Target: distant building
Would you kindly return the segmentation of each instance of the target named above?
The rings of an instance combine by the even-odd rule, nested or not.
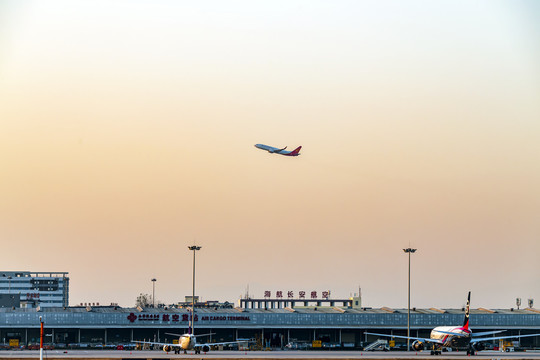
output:
[[[39,272],[17,271],[0,271],[0,295],[18,295],[20,302],[19,307],[32,308],[65,307],[69,306],[69,281],[68,272]]]
[[[199,296],[191,297],[193,296],[185,296],[185,301],[177,303],[176,306],[178,308],[191,308],[192,304],[196,308],[207,308],[224,309],[228,308],[230,309],[234,307],[234,304],[226,301],[222,302],[211,300],[203,302],[200,301]]]

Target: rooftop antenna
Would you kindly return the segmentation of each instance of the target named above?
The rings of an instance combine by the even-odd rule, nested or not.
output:
[[[250,299],[249,290],[249,284],[248,282],[245,295],[245,299]]]

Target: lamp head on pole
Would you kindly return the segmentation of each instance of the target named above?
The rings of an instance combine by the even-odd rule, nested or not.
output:
[[[417,249],[409,248],[405,249],[402,250],[406,253],[414,253],[418,250]]]
[[[195,250],[193,251],[198,250],[199,250],[203,247],[194,245],[192,246],[188,246],[189,251],[190,250]]]

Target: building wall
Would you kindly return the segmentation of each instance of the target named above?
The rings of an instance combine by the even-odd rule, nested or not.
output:
[[[10,308],[14,307],[16,308],[20,307],[20,296],[17,294],[1,294],[0,292],[0,308]]]
[[[354,311],[350,313],[313,311],[291,312],[283,310],[269,311],[239,311],[235,309],[196,309],[195,333],[215,333],[210,341],[229,341],[241,338],[259,339],[266,346],[280,347],[290,341],[309,342],[316,340],[327,342],[347,344],[358,347],[364,344],[375,341],[377,338],[363,333],[367,331],[398,335],[406,335],[407,319],[406,313],[389,313]],[[38,312],[34,309],[16,309],[6,308],[0,309],[0,339],[18,338],[22,343],[33,343],[39,331],[39,316],[43,318],[46,333],[52,335],[46,339],[56,344],[82,343],[103,344],[127,343],[133,340],[145,340],[172,341],[172,337],[165,332],[181,334],[187,331],[190,313],[184,309],[145,309],[141,312],[131,308],[99,307],[94,308],[72,307],[67,309],[59,308],[48,308]],[[540,313],[528,311],[505,313],[471,314],[471,327],[476,331],[496,329],[507,330],[506,335],[540,333]],[[411,332],[413,336],[427,337],[434,326],[461,324],[464,315],[456,309],[455,313],[435,314],[411,313]],[[520,343],[532,347],[540,347],[540,337],[523,338]],[[396,339],[399,344],[403,341]]]
[[[10,272],[4,271],[0,273],[0,294],[19,294],[21,302],[26,303],[28,307],[39,306],[43,308],[54,307],[67,307],[69,304],[69,280],[67,272],[38,272],[16,271]]]

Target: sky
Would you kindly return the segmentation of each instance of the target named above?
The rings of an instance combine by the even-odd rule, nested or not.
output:
[[[70,303],[93,302],[133,306],[139,293],[152,293],[152,278],[156,278],[156,299],[170,305],[191,294],[192,244],[202,245],[196,260],[196,292],[204,300],[236,301],[242,296],[263,297],[265,292],[331,291],[331,298],[347,298],[361,288],[364,306],[407,308],[407,246],[419,249],[411,258],[411,306],[453,308],[464,306],[468,290],[472,291],[472,307],[515,308],[515,298],[540,300],[540,4],[535,1],[196,1],[0,1],[0,229],[2,270],[67,271],[70,277]],[[302,146],[301,157],[285,157],[255,149],[256,143],[291,149]]]

